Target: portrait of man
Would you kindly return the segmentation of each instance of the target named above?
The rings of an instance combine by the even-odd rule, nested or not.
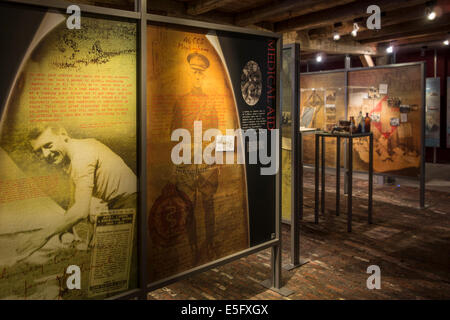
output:
[[[195,213],[195,208],[201,206],[203,210],[204,218],[206,251],[208,258],[214,257],[215,210],[214,201],[214,196],[218,188],[218,180],[219,170],[217,165],[197,164],[186,164],[176,166],[175,171],[176,187],[187,195],[193,204]],[[186,61],[189,65],[190,74],[192,86],[190,92],[181,97],[177,102],[175,106],[175,117],[172,124],[172,129],[183,128],[188,129],[193,137],[194,132],[193,127],[195,121],[202,121],[202,126],[203,132],[209,129],[218,127],[218,120],[217,111],[213,104],[210,103],[208,95],[204,93],[203,88],[207,70],[210,65],[209,60],[203,55],[194,51],[187,56]],[[198,244],[194,243],[195,250],[198,250]],[[194,143],[192,146],[191,154],[193,154]],[[204,142],[204,147],[209,143]],[[197,242],[197,238],[191,240]],[[195,255],[200,254],[196,251]]]
[[[197,264],[201,256],[211,259],[214,257],[214,250],[215,220],[216,210],[214,202],[214,197],[217,191],[219,183],[219,169],[217,165],[197,164],[191,158],[191,164],[174,165],[169,183],[174,185],[178,193],[178,198],[183,199],[182,203],[188,201],[192,216],[186,219],[185,234],[187,234],[192,256],[191,260],[193,265]],[[211,128],[218,128],[218,121],[217,110],[203,89],[206,73],[210,65],[209,59],[201,53],[193,52],[188,54],[185,61],[189,66],[189,73],[186,78],[191,85],[190,91],[177,99],[173,111],[174,117],[171,124],[171,131],[182,128],[188,130],[193,138],[194,135],[194,121],[202,121],[202,133]],[[169,219],[169,208],[167,208],[167,218],[162,215],[159,219]],[[192,156],[195,147],[193,142],[190,146]],[[203,142],[203,148],[210,143]],[[156,208],[153,212],[157,212],[162,209]],[[200,227],[200,220],[205,227]],[[163,190],[170,190],[169,187]],[[176,244],[172,243],[168,246]]]
[[[29,133],[29,142],[33,152],[50,165],[58,167],[69,175],[72,186],[71,204],[65,214],[57,217],[22,243],[17,249],[18,253],[28,252],[31,254],[46,244],[52,236],[68,231],[82,220],[88,218],[91,211],[91,204],[94,198],[99,199],[109,210],[131,208],[136,208],[137,192],[137,179],[134,173],[120,157],[105,145],[95,139],[77,139],[70,137],[65,129],[59,126],[34,127]]]

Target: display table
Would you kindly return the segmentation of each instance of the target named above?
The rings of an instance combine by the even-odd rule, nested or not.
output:
[[[347,208],[348,212],[347,223],[347,229],[350,233],[352,229],[352,186],[353,164],[353,139],[360,138],[369,137],[369,176],[368,217],[368,222],[372,224],[372,205],[373,183],[373,135],[371,132],[367,133],[358,133],[354,134],[346,133],[334,133],[319,131],[315,133],[315,223],[318,224],[319,220],[319,166],[320,140],[322,141],[321,160],[321,212],[324,213],[325,209],[325,138],[329,137],[337,139],[336,146],[336,213],[337,217],[340,212],[340,155],[341,139],[348,139],[347,151],[348,171],[348,189]]]

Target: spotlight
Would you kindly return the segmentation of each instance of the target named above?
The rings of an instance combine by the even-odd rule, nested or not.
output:
[[[340,38],[340,36],[336,31],[333,36],[333,40],[338,41]]]
[[[359,29],[358,23],[357,25],[356,21],[353,25],[353,29],[351,33],[352,36],[355,37],[356,37]]]
[[[430,5],[428,5],[425,11],[426,15],[428,20],[434,20],[436,17],[436,12],[435,12],[433,7]]]
[[[319,54],[318,56],[317,54],[316,61],[320,63],[321,61],[322,63],[323,57],[322,59],[322,55]]]
[[[393,46],[389,46],[388,48],[387,46],[386,52],[389,54],[393,53]]]
[[[446,46],[450,45],[449,44],[449,40],[446,40],[442,43]]]

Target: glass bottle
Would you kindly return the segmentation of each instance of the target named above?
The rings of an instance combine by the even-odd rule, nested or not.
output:
[[[362,113],[362,111],[360,111],[357,118],[357,123],[358,123],[357,127],[356,132],[359,133],[363,132],[363,126],[362,128],[363,118],[364,120]]]
[[[370,132],[371,126],[371,120],[367,112],[364,120],[365,122],[365,132]]]
[[[350,116],[350,133],[354,133],[356,129],[355,121],[354,116]]]

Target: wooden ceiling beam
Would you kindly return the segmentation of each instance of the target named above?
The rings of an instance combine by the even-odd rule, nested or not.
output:
[[[373,61],[371,56],[367,55],[360,55],[359,57],[361,62],[364,68],[365,67],[371,67],[375,66],[375,65],[374,61]]]
[[[320,28],[314,29],[309,30],[309,35],[311,39],[331,39],[336,31],[342,38],[342,36],[350,33],[353,29],[353,22],[344,22],[341,26],[337,27],[332,26],[328,26]],[[363,26],[360,26],[360,30],[364,28],[365,29]]]
[[[386,27],[378,31],[368,30],[358,34],[356,40],[358,40],[364,44],[391,41],[403,38],[414,37],[441,32],[450,31],[450,14],[443,15],[438,21],[431,22],[424,19],[416,20]]]
[[[375,45],[363,45],[355,41],[340,41],[338,42],[326,39],[313,40],[309,38],[307,32],[294,32],[283,33],[283,44],[295,43],[299,43],[302,51],[315,52],[320,52],[330,54],[340,54],[363,55],[377,55],[377,49]]]
[[[281,20],[308,13],[325,9],[334,6],[351,2],[355,0],[338,0],[330,1],[320,0],[322,1],[314,0],[305,0],[301,1],[297,0],[283,0],[281,1],[277,0],[267,5],[237,14],[235,20],[235,24],[239,26],[248,26],[263,21],[271,21],[271,19],[279,19]]]
[[[304,65],[305,64],[313,64],[317,63],[316,58],[317,54],[305,54],[301,53],[300,56],[300,63]],[[345,63],[345,56],[343,55],[325,55],[323,58],[323,62],[329,63],[330,62],[342,62],[343,66]]]
[[[366,12],[367,8],[375,2],[372,0],[366,0],[335,7],[305,15],[278,22],[275,25],[276,32],[285,32],[295,30],[302,30],[322,27],[324,26],[331,25],[337,22],[346,21],[362,17],[366,17],[370,16]],[[390,0],[378,0],[376,4],[379,6],[382,11],[387,11],[414,6],[426,2],[425,0],[398,0],[394,1]]]
[[[416,37],[412,38],[400,39],[393,42],[393,45],[397,47],[407,46],[414,45],[427,45],[428,43],[432,43],[439,42],[441,45],[444,40],[449,39],[450,39],[450,36],[448,32],[439,32],[439,33]]]
[[[415,39],[426,36],[430,36],[442,33],[443,29],[442,27],[436,27],[431,29],[426,30],[422,30],[411,32],[407,32],[389,35],[384,37],[370,39],[362,41],[361,40],[362,44],[379,44],[389,42],[395,42],[400,39],[402,40]],[[445,26],[445,30],[450,30],[450,24]]]
[[[381,23],[381,27],[382,29],[389,26],[425,17],[425,12],[426,4],[421,4],[416,6],[412,7],[407,10],[401,9],[394,10],[392,11],[382,12]],[[333,38],[334,32],[338,32],[342,37],[348,36],[353,29],[353,21],[345,21],[341,27],[335,28],[333,26],[329,26],[310,30],[309,32],[311,39],[328,38]],[[359,34],[360,33],[368,30],[364,24],[360,24]]]
[[[193,4],[189,3],[188,5],[187,12],[189,15],[198,15],[203,14],[221,7],[223,7],[233,2],[236,2],[236,0],[197,0],[192,3]]]
[[[234,15],[226,13],[212,12],[205,14],[198,15],[194,17],[186,13],[186,8],[185,3],[173,0],[152,0],[148,2],[148,9],[149,13],[167,16],[174,17],[189,19],[193,19],[201,21],[224,24],[228,24],[230,25],[234,24]]]
[[[422,51],[422,47],[424,50],[424,52],[431,50],[437,49],[438,50],[445,50],[446,47],[443,46],[442,41],[433,41],[435,42],[419,43],[406,45],[396,48],[396,52],[399,53],[399,52],[404,53],[410,51]]]

